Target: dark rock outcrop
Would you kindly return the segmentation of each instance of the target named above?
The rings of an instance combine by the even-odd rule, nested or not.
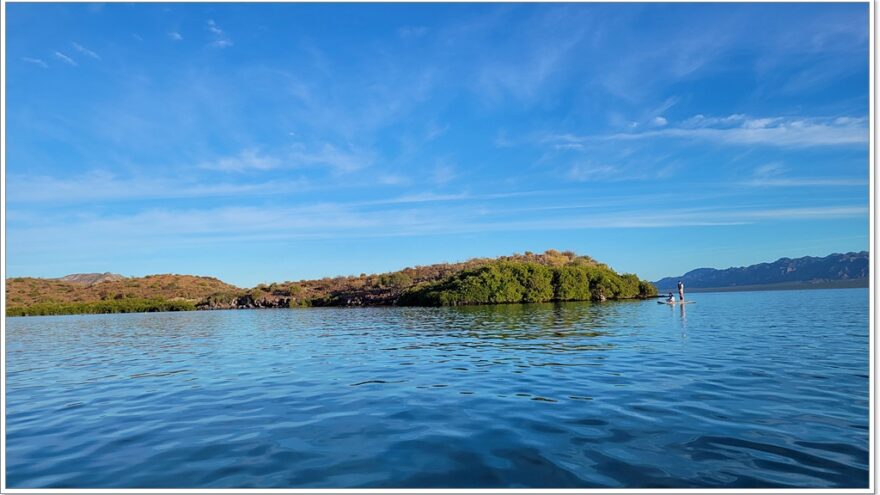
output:
[[[198,303],[195,308],[202,310],[244,309],[283,308],[289,308],[291,305],[291,297],[279,297],[272,295],[268,295],[255,298],[250,294],[246,294],[241,296],[234,296],[226,298],[210,297]]]

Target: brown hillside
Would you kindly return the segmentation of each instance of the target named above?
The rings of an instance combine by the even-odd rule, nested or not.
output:
[[[29,306],[36,303],[75,303],[130,298],[157,299],[182,299],[197,301],[217,292],[237,292],[241,289],[214,278],[185,275],[162,274],[136,278],[127,278],[120,280],[107,280],[88,285],[78,282],[69,282],[58,279],[24,278],[12,278],[7,280],[7,306]]]

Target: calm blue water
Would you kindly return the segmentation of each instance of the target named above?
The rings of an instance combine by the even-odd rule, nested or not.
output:
[[[868,487],[868,290],[841,290],[692,294],[697,303],[683,310],[646,302],[445,308],[305,309],[20,318],[7,319],[7,478],[9,487]]]

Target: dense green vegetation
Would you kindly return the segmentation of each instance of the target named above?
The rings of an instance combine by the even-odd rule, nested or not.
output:
[[[174,311],[188,311],[197,309],[192,302],[177,300],[143,299],[128,298],[124,299],[81,303],[40,303],[28,306],[7,307],[7,316],[35,316],[46,315],[79,314],[124,313]]]
[[[435,306],[588,300],[625,299],[657,295],[654,286],[632,274],[620,275],[604,265],[596,264],[571,264],[560,266],[552,266],[526,261],[496,261],[474,269],[466,270],[440,281],[422,284],[405,291],[397,302],[402,305],[426,305]]]

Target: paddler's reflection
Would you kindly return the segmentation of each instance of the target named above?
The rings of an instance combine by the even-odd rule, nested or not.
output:
[[[680,309],[680,318],[683,329],[686,329],[686,304],[681,304],[679,305]]]

